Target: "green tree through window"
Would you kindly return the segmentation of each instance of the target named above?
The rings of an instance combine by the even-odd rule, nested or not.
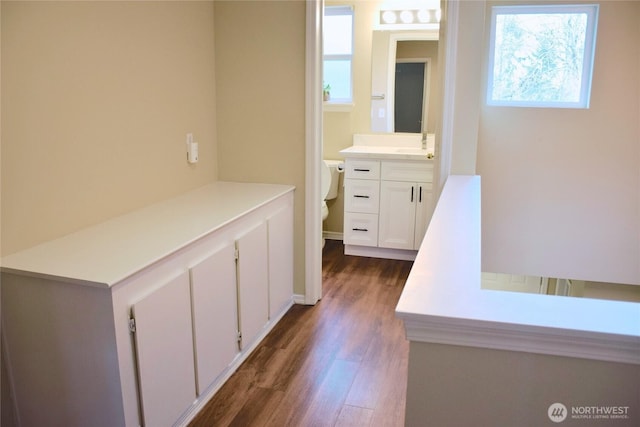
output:
[[[587,108],[588,104],[595,33],[595,16],[597,12],[597,5],[585,6],[522,6],[494,7],[492,17],[492,38],[489,79],[488,102],[493,105],[551,106]]]

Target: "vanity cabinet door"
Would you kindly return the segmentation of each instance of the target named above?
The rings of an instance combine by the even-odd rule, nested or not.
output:
[[[414,249],[417,250],[419,249],[425,234],[432,214],[433,204],[433,196],[432,183],[421,182],[417,184],[416,214],[415,219],[415,228]]]
[[[239,352],[238,343],[238,329],[237,296],[235,262],[235,246],[233,240],[190,268],[191,288],[193,307],[193,326],[197,380],[197,395],[203,393],[213,382],[230,364]]]
[[[171,426],[187,408],[192,404],[196,397],[190,291],[189,286],[189,273],[185,271],[132,306],[132,311],[135,321],[135,332],[140,398],[145,426]]]
[[[378,247],[414,250],[416,209],[417,187],[415,183],[396,181],[381,181],[381,187],[378,243]]]
[[[431,216],[432,196],[432,184],[422,182],[416,183],[397,181],[381,181],[381,194],[379,232],[378,246],[388,248],[399,249],[418,250],[427,228]]]

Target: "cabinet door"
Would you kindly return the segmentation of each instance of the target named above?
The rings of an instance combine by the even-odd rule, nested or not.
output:
[[[268,267],[267,222],[260,222],[236,240],[236,245],[239,256],[237,265],[239,320],[241,335],[241,348],[243,349],[253,342],[268,321],[269,312],[268,303],[269,298],[268,287]]]
[[[235,266],[235,243],[230,242],[194,266],[190,270],[193,314],[193,327],[195,351],[197,390],[198,396],[225,370],[239,352],[237,339],[238,329],[236,275]]]
[[[140,395],[145,426],[171,426],[196,398],[190,292],[188,271],[180,275],[132,306],[132,311],[135,318],[136,330],[135,334]]]
[[[416,194],[417,187],[414,183],[393,181],[381,181],[379,226],[378,237],[378,246],[386,248],[403,249],[414,250],[414,245]]]
[[[418,250],[421,244],[427,229],[432,213],[433,200],[432,183],[417,183],[416,217],[415,222],[415,234],[414,249]]]
[[[293,292],[293,206],[288,204],[268,219],[268,246],[269,276],[269,318],[271,319],[280,314],[283,309],[291,303]]]

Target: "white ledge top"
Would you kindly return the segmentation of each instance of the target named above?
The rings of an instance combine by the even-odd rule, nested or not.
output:
[[[260,207],[293,190],[294,186],[284,185],[224,182],[218,181],[185,193],[177,197],[146,207],[79,231],[2,258],[0,264],[3,272],[38,277],[58,279],[85,285],[108,288],[193,242],[213,232],[243,215]]]
[[[627,363],[640,364],[640,304],[636,303],[487,290],[481,289],[480,198],[480,176],[449,176],[420,249],[396,309],[396,315],[404,321],[408,339],[417,341],[557,355]]]

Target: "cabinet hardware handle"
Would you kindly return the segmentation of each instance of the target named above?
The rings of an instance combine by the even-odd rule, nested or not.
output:
[[[415,201],[414,200],[414,191],[415,187],[413,185],[411,188],[411,202]]]
[[[422,203],[422,186],[419,186],[419,203]]]
[[[365,228],[354,228],[351,230],[356,231],[361,231],[366,232],[369,230]]]
[[[359,198],[367,198],[367,199],[371,197],[367,195],[354,195],[354,197]]]
[[[354,171],[361,172],[370,172],[370,169],[354,168]]]

